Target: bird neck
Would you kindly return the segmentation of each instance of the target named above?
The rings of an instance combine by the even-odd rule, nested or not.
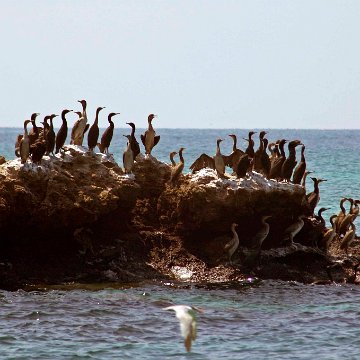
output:
[[[184,164],[184,160],[182,152],[184,151],[182,150],[180,150],[179,153],[180,162],[183,164]]]
[[[96,125],[98,125],[99,111],[100,113],[101,109],[97,109],[94,123]]]
[[[303,147],[301,151],[301,162],[305,162],[305,158],[304,151],[305,153],[305,148]]]
[[[280,155],[284,157],[286,156],[285,153],[284,148],[284,144],[282,143],[279,145]]]
[[[25,124],[24,125],[24,137],[27,137],[28,135],[27,127],[27,123]]]
[[[132,130],[131,131],[131,137],[134,138],[135,130],[135,125],[131,125]]]
[[[65,113],[62,113],[61,117],[62,119],[63,124],[67,124],[67,121],[65,117]]]
[[[237,137],[235,136],[233,136],[233,151],[234,153],[237,149]]]
[[[176,162],[174,160],[174,155],[176,154],[171,153],[170,156],[170,160],[173,166],[176,166]]]
[[[316,179],[314,182],[314,193],[318,194],[319,192],[319,187],[318,182]]]
[[[149,130],[153,131],[152,120],[151,118],[148,118],[148,130]]]

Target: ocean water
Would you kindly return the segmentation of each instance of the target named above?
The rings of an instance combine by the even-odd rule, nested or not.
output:
[[[358,325],[360,314],[360,287],[353,285],[310,286],[291,282],[265,281],[251,286],[242,286],[238,284],[221,284],[209,287],[201,284],[157,283],[141,283],[130,286],[99,284],[85,287],[70,285],[59,288],[45,288],[34,291],[0,292],[0,359],[220,359],[360,359],[360,330]],[[360,198],[360,141],[360,131],[294,130],[267,130],[270,142],[279,138],[300,139],[306,146],[307,168],[314,171],[314,175],[328,180],[320,184],[321,198],[319,206],[330,207],[326,218],[339,211],[339,199],[344,196]],[[154,148],[153,155],[163,161],[168,161],[169,152],[185,146],[186,169],[201,153],[214,154],[217,137],[224,138],[222,153],[230,153],[232,144],[227,134],[234,133],[239,136],[239,148],[245,148],[243,138],[249,130],[230,129],[224,130],[156,129],[161,138],[160,143]],[[180,334],[179,325],[174,313],[161,310],[170,303],[196,305],[204,309],[204,313],[198,315],[198,338],[195,342],[191,353],[186,354]],[[11,160],[14,156],[14,140],[21,129],[4,129],[0,130],[0,154]],[[129,133],[129,129],[116,129],[110,149],[120,165],[125,143],[124,134]],[[312,190],[312,180],[308,181],[308,191]],[[136,134],[144,132],[140,128]]]

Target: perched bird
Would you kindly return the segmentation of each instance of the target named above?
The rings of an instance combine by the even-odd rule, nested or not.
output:
[[[101,110],[105,108],[106,107],[98,107],[96,111],[95,119],[94,122],[90,128],[88,133],[88,137],[87,138],[89,151],[93,152],[97,144],[99,135],[99,129],[98,125],[99,113]]]
[[[19,151],[22,165],[23,164],[27,161],[27,160],[30,154],[30,141],[28,135],[27,126],[29,122],[30,124],[30,120],[25,120],[24,125],[24,133],[23,137],[20,142],[19,147]]]
[[[86,100],[79,100],[77,101],[81,103],[83,110],[80,117],[79,118],[75,123],[72,129],[71,136],[71,144],[76,145],[82,145],[86,126],[87,124],[87,115],[86,110],[87,104]]]
[[[350,225],[351,229],[348,230],[343,238],[343,239],[340,245],[340,249],[345,250],[345,251],[348,256],[348,249],[350,245],[351,245],[355,238],[356,232],[356,227],[352,222]]]
[[[325,224],[326,224],[325,220],[322,215],[323,212],[329,210],[330,208],[321,207],[318,211],[318,213],[315,217],[317,221],[321,224],[321,226],[325,228]]]
[[[36,117],[40,114],[38,113],[33,113],[31,116],[32,129],[29,132],[28,137],[29,135],[30,147],[37,140],[40,134],[40,131],[42,131],[42,128],[37,126],[36,123]],[[30,152],[31,154],[31,149]]]
[[[225,171],[225,163],[222,155],[220,149],[220,143],[224,140],[220,139],[217,139],[217,144],[216,153],[214,157],[214,163],[216,172],[219,177],[224,177]]]
[[[240,158],[235,170],[238,179],[239,178],[244,178],[246,175],[252,163],[252,159],[250,158],[248,154],[245,154]]]
[[[128,139],[127,146],[127,147],[123,154],[123,164],[125,172],[125,174],[131,173],[132,168],[134,163],[134,158],[133,151],[131,148],[131,136],[129,135],[122,135]]]
[[[184,339],[184,343],[185,347],[188,352],[191,350],[192,341],[195,341],[197,334],[197,329],[196,312],[203,312],[198,308],[193,306],[183,305],[174,305],[162,309],[165,310],[174,310],[176,316],[180,323],[181,333]]]
[[[251,248],[261,250],[261,248],[262,244],[268,235],[269,234],[270,226],[266,221],[270,218],[271,218],[271,215],[265,215],[261,217],[261,221],[260,226],[257,231],[256,233],[251,240]]]
[[[302,219],[306,218],[306,215],[302,215],[298,216],[296,221],[286,228],[284,232],[284,241],[288,241],[290,246],[294,244],[295,244],[293,240],[296,235],[300,232],[304,225],[304,220]]]
[[[359,215],[359,211],[360,209],[359,208],[360,200],[357,199],[353,201],[353,206],[350,210],[350,213],[353,215],[355,215],[354,219],[355,221],[356,217]]]
[[[229,155],[228,156],[224,156],[224,161],[226,166],[228,166],[232,168],[235,173],[236,171],[236,167],[239,161],[241,156],[245,153],[241,150],[237,148],[237,138],[235,134],[230,134],[229,137],[231,137],[233,140],[233,144],[232,153]]]
[[[248,142],[248,145],[245,151],[245,153],[249,155],[250,158],[254,158],[254,141],[252,140],[252,136],[257,133],[253,131],[250,131],[248,134],[248,139],[243,138]]]
[[[312,176],[311,180],[312,179],[314,183],[314,191],[306,195],[307,200],[310,206],[312,213],[313,214],[316,207],[320,199],[319,183],[320,183],[327,180],[324,179],[314,178]]]
[[[356,215],[349,213],[348,215],[347,213],[339,225],[338,230],[337,232],[340,236],[345,234],[348,230],[350,225],[354,220],[356,216]]]
[[[289,182],[293,172],[293,170],[297,163],[296,158],[296,146],[301,145],[302,145],[301,141],[299,140],[293,140],[288,143],[288,148],[289,152],[288,156],[283,163],[281,170],[281,175],[282,179],[288,182]]]
[[[176,162],[174,160],[174,156],[178,153],[174,151],[169,154],[171,155],[169,155],[172,166],[172,167],[176,166]]]
[[[150,114],[148,117],[148,128],[142,136],[141,134],[141,139],[143,144],[145,148],[145,153],[146,155],[150,155],[152,150],[154,146],[156,146],[160,139],[160,136],[156,136],[156,133],[152,125],[152,120],[158,115]]]
[[[109,148],[113,136],[114,126],[114,122],[112,121],[112,117],[121,113],[110,113],[108,116],[108,121],[110,125],[108,127],[103,134],[101,138],[101,142],[97,144],[101,152],[104,153],[109,154],[108,148]]]
[[[233,255],[237,249],[239,245],[239,240],[238,235],[235,229],[238,225],[239,224],[233,223],[231,225],[231,230],[233,234],[233,237],[225,244],[224,248],[224,252],[226,252],[228,257],[229,263],[232,264],[232,260],[231,259]]]
[[[336,235],[336,226],[334,222],[334,219],[338,216],[336,215],[332,215],[330,218],[330,222],[332,226],[330,229],[327,229],[323,236],[321,243],[325,250],[327,252],[331,243],[335,237]]]
[[[305,145],[302,145],[301,154],[301,159],[300,161],[296,167],[293,174],[293,178],[292,182],[295,184],[300,184],[305,172],[306,168],[306,162],[304,153],[305,151]]]
[[[203,152],[190,166],[190,171],[191,169],[193,174],[198,171],[204,168],[208,168],[215,169],[215,167],[214,158],[204,153]]]
[[[58,153],[63,147],[65,143],[67,137],[68,129],[67,121],[65,115],[66,117],[66,114],[72,111],[74,110],[72,110],[64,109],[61,114],[62,124],[58,132],[57,133],[55,141],[55,153]]]
[[[270,170],[269,177],[270,179],[274,179],[281,180],[281,176],[282,166],[286,159],[285,153],[284,150],[284,146],[287,141],[288,140],[283,139],[279,141],[278,146],[280,153],[280,155],[273,159]]]
[[[138,141],[136,140],[135,133],[136,128],[134,123],[130,122],[129,123],[125,123],[127,124],[130,126],[131,126],[132,129],[130,137],[130,142],[131,148],[133,152],[133,156],[135,160],[137,156],[140,152],[140,147]]]
[[[53,156],[54,155],[53,150],[54,152],[55,144],[55,140],[56,136],[55,135],[53,123],[53,119],[59,115],[57,115],[53,114],[49,116],[50,124],[48,130],[45,135],[46,137],[46,153],[48,156],[51,152]]]
[[[268,142],[268,140],[267,138],[263,138],[263,140],[264,148],[260,158],[261,164],[262,170],[261,168],[261,173],[267,178],[269,178],[270,171],[271,167],[271,163],[270,158],[266,151]]]
[[[263,140],[264,136],[268,133],[265,131],[261,131],[259,135],[259,147],[257,151],[255,153],[254,151],[253,164],[253,170],[260,173],[262,172],[262,165],[261,158],[263,154],[264,150],[264,145]]]
[[[179,154],[180,162],[174,166],[172,167],[171,171],[170,182],[173,184],[177,181],[184,168],[184,164],[183,151],[184,150],[186,149],[182,147],[179,150]]]
[[[35,142],[35,143],[31,145],[30,149],[31,155],[31,159],[33,163],[38,164],[42,161],[41,160],[45,154],[46,150],[46,144],[45,140],[41,137],[39,137]]]
[[[23,137],[23,134],[18,134],[16,138],[15,145],[15,156],[20,157],[20,143]]]
[[[345,198],[345,197],[340,200],[340,211],[337,216],[335,220],[335,225],[336,231],[338,234],[340,224],[346,215],[346,210],[344,206],[345,201],[348,201],[348,198]]]

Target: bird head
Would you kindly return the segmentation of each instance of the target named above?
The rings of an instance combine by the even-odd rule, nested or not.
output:
[[[73,111],[74,110],[64,109],[62,112],[62,116],[66,115],[68,113]]]
[[[83,110],[85,110],[87,105],[87,104],[86,100],[78,100],[78,102],[82,104]]]

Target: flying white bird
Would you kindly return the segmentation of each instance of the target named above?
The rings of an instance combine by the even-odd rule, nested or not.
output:
[[[181,333],[184,339],[184,343],[185,347],[188,352],[191,350],[192,341],[196,339],[196,327],[197,329],[196,315],[195,311],[202,312],[202,310],[198,308],[193,306],[193,307],[185,305],[173,305],[162,309],[165,310],[174,310],[176,316],[180,322]]]

